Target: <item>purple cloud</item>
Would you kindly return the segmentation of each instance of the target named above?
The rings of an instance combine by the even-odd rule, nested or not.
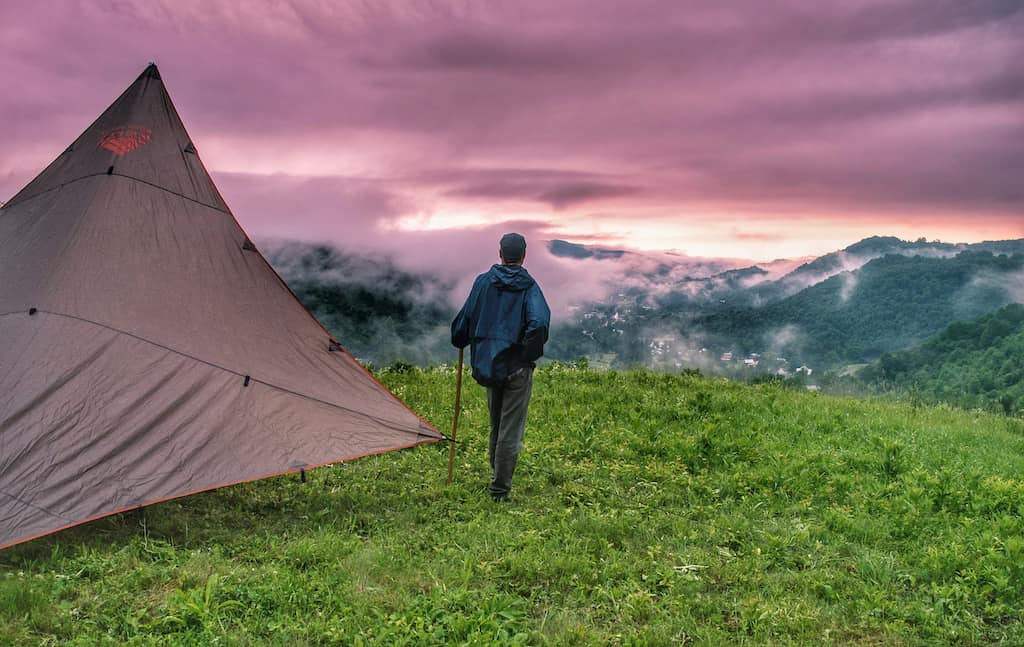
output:
[[[21,0],[0,6],[0,72],[8,89],[1,97],[0,200],[11,196],[71,141],[152,59],[156,61],[197,146],[240,220],[255,234],[384,242],[403,254],[407,238],[437,243],[456,223],[492,235],[503,221],[529,222],[539,235],[729,255],[824,253],[865,235],[1024,237],[1024,192],[1019,188],[1024,162],[1024,39],[1024,7],[1015,2],[940,0],[834,3],[788,0],[776,2],[570,2],[275,3],[255,12],[246,2],[69,2],[59,10]],[[785,231],[792,244],[763,249]]]
[[[499,169],[480,172],[457,171],[447,173],[457,185],[444,194],[450,196],[488,200],[532,201],[547,204],[556,210],[601,200],[635,195],[642,191],[639,187],[618,183],[615,178],[609,179],[596,174],[537,169]],[[435,181],[445,174],[434,174]]]

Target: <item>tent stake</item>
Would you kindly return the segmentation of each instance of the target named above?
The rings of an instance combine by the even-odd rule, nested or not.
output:
[[[460,347],[458,355],[456,379],[456,389],[452,429],[449,441],[450,450],[449,455],[448,473],[447,484],[451,484],[453,477],[453,470],[455,450],[455,440],[460,408],[462,381],[464,349]]]

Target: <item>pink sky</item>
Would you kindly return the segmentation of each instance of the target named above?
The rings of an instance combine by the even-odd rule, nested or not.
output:
[[[67,146],[147,65],[155,61],[204,161],[240,222],[255,237],[291,237],[443,260],[492,258],[498,232],[516,227],[531,237],[762,260],[826,253],[873,234],[963,242],[1024,237],[1024,5],[1018,2],[942,0],[803,2],[634,1],[324,2],[223,2],[208,0],[47,2],[6,0],[0,6],[0,134],[0,200],[9,198]]]

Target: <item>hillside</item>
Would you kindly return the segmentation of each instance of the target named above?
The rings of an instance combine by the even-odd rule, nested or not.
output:
[[[729,270],[706,277],[664,283],[649,275],[646,283],[632,282],[605,301],[585,304],[576,319],[554,331],[552,349],[559,359],[598,358],[615,367],[638,365],[665,368],[697,367],[706,372],[740,376],[752,371],[740,360],[752,358],[759,363],[755,373],[767,373],[807,365],[819,370],[876,360],[882,354],[918,345],[954,321],[974,318],[1020,299],[1024,277],[1024,240],[984,242],[970,245],[920,241],[910,242],[890,237],[873,237],[805,263],[780,277],[757,266]],[[718,357],[731,357],[733,361],[718,361]]]
[[[452,353],[447,331],[455,312],[448,303],[449,285],[437,277],[412,274],[397,267],[389,259],[363,256],[342,251],[329,245],[314,245],[292,241],[271,243],[264,250],[268,260],[307,309],[345,345],[346,349],[362,361],[387,365],[399,359],[428,365]]]
[[[1006,413],[1013,413],[1024,408],[1024,304],[1013,304],[972,321],[954,323],[919,347],[883,355],[879,361],[859,372],[859,379],[870,384],[879,384],[906,392],[913,390],[929,401],[942,402],[971,407],[994,407]]]
[[[495,504],[486,499],[486,410],[482,388],[466,383],[454,485],[444,486],[448,448],[439,444],[310,471],[306,485],[293,475],[153,505],[141,513],[104,519],[0,552],[0,644],[600,645],[735,644],[764,645],[1024,644],[1024,480],[1024,420],[980,413],[827,397],[765,385],[747,386],[689,375],[592,371],[551,364],[539,371],[513,505]],[[449,367],[425,371],[403,367],[377,374],[413,407],[441,429],[449,428],[455,375]]]
[[[681,286],[681,290],[672,292],[668,300],[677,301],[685,294],[687,300],[705,307],[723,299],[732,307],[757,307],[780,300],[844,272],[854,272],[870,262],[888,255],[942,259],[950,259],[962,252],[985,252],[996,256],[1005,255],[1024,254],[1024,240],[990,241],[971,244],[954,244],[937,241],[906,241],[890,236],[875,236],[861,240],[844,248],[807,261],[780,276],[767,272],[760,265],[719,273],[703,279],[696,279]],[[730,280],[737,276],[744,277],[743,281]]]
[[[772,351],[800,358],[801,362],[827,367],[840,363],[870,361],[882,354],[920,343],[955,320],[973,318],[1013,302],[1013,296],[1006,290],[1007,278],[1024,270],[1024,255],[995,256],[990,253],[968,251],[949,258],[889,255],[874,259],[855,271],[840,273],[781,300],[756,308],[723,308],[695,317],[690,325],[711,335],[717,343],[743,353]],[[784,343],[772,341],[779,331],[788,328],[792,330]]]

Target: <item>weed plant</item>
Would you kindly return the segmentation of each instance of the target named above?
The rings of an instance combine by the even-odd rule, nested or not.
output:
[[[0,552],[0,644],[137,645],[841,645],[1024,644],[1024,432],[1005,417],[928,406],[837,398],[780,388],[641,371],[607,372],[552,363],[537,372],[524,452],[516,475],[511,505],[487,498],[486,407],[483,390],[467,379],[457,446],[455,483],[445,486],[448,445],[438,444],[309,471],[304,485],[296,474],[235,486],[100,520]],[[378,376],[425,418],[446,432],[450,429],[455,377],[453,368],[422,369],[378,370]]]

